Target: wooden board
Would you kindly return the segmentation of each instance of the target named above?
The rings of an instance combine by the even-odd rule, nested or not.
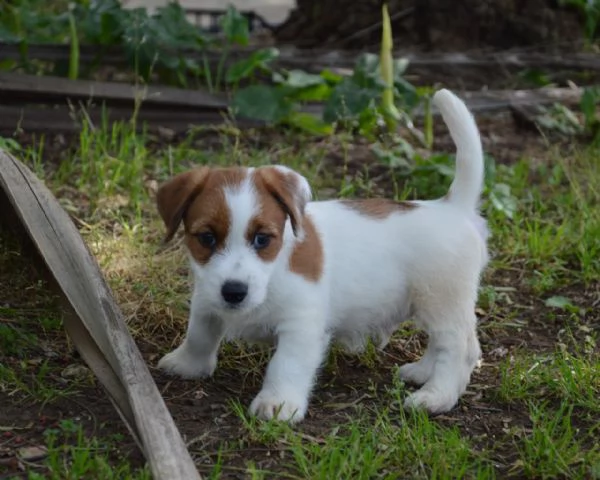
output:
[[[77,132],[82,124],[75,118],[83,110],[92,124],[99,125],[105,113],[109,121],[129,121],[136,112],[139,128],[147,126],[151,129],[161,127],[169,129],[182,134],[195,125],[223,123],[229,111],[229,103],[225,97],[200,91],[154,86],[146,90],[120,83],[84,81],[73,81],[63,78],[0,73],[0,130],[12,132],[19,128],[30,131],[53,132]],[[526,90],[484,90],[458,93],[474,113],[481,114],[503,110],[509,110],[514,106],[542,105],[556,102],[570,105],[578,102],[583,92],[582,88],[543,88]],[[309,104],[301,107],[301,111],[321,117],[323,109],[322,104]],[[254,127],[264,125],[264,122],[238,117],[234,120],[239,127]],[[421,106],[410,114],[417,118],[424,114]],[[104,113],[102,107],[107,107]]]
[[[67,105],[61,106],[50,106],[41,104],[29,104],[24,106],[12,105],[6,106],[0,105],[0,131],[12,134],[17,128],[26,132],[69,133],[76,133],[81,131],[83,119],[80,107],[76,106],[70,109]],[[145,128],[152,132],[164,128],[179,134],[185,133],[195,126],[210,124],[222,124],[227,117],[225,112],[206,112],[155,110],[143,106],[137,113],[136,125],[140,131]],[[121,107],[109,107],[104,110],[100,107],[85,107],[85,113],[86,121],[91,121],[92,126],[100,126],[105,119],[110,123],[118,121],[126,122],[130,121],[134,113],[133,108]],[[262,126],[262,122],[242,119],[237,119],[236,124],[240,127]]]
[[[395,50],[394,57],[409,59],[408,72],[417,67],[489,68],[498,67],[516,69],[532,68],[553,70],[562,69],[599,71],[600,67],[600,58],[595,53],[565,52],[554,54],[526,51],[473,52],[425,53]],[[352,68],[361,51],[327,49],[299,49],[289,45],[278,46],[281,55],[274,63],[282,68],[301,68],[312,71],[319,71],[325,68]],[[89,65],[101,61],[102,65],[122,66],[128,63],[121,49],[114,47],[84,45],[80,47],[80,61],[82,65]],[[53,62],[69,60],[69,45],[53,44],[33,44],[28,46],[27,59]],[[200,62],[206,59],[212,65],[221,60],[222,52],[211,50],[201,51],[184,49],[172,53],[176,55],[182,55]],[[21,60],[21,53],[18,45],[0,43],[0,58],[7,60]],[[228,54],[225,64],[245,58],[258,48],[234,48]]]
[[[94,103],[109,102],[113,105],[125,105],[132,106],[140,102],[147,106],[155,108],[186,110],[220,111],[228,109],[228,99],[222,95],[213,94],[200,90],[188,90],[169,87],[143,86],[134,86],[123,83],[80,80],[70,80],[65,78],[49,76],[40,76],[6,72],[0,72],[0,104],[9,104],[42,101],[46,103],[54,101],[63,103],[67,100],[73,102]]]
[[[0,150],[0,215],[11,221],[18,221],[20,229],[24,231],[37,251],[65,304],[65,328],[82,357],[97,377],[148,460],[154,478],[158,480],[191,480],[200,479],[199,473],[134,341],[128,331],[122,314],[97,264],[70,218],[50,192],[22,162]]]

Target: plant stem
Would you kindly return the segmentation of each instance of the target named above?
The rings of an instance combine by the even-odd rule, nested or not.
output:
[[[392,53],[392,38],[391,23],[386,0],[382,5],[382,35],[380,61],[381,75],[385,85],[382,97],[382,108],[386,124],[389,131],[393,131],[396,126],[399,114],[394,104],[394,93],[393,89],[394,81],[394,77]]]
[[[69,79],[74,80],[78,79],[79,67],[79,45],[76,25],[73,12],[69,10],[70,45],[69,71],[68,75]]]

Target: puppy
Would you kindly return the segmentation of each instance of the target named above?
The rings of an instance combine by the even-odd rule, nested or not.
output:
[[[306,179],[286,166],[268,166],[257,168],[199,168],[180,174],[161,186],[157,195],[157,206],[166,226],[166,241],[172,238],[182,222],[195,282],[186,337],[182,344],[159,361],[158,368],[189,379],[210,376],[216,368],[218,347],[223,339],[275,339],[277,348],[266,370],[263,386],[250,405],[250,412],[264,419],[276,418],[297,422],[305,417],[312,385],[332,339],[357,352],[370,336],[383,347],[402,320],[412,319],[429,334],[428,348],[420,360],[400,367],[400,378],[423,387],[405,398],[405,408],[423,408],[434,414],[451,410],[465,390],[481,353],[476,330],[475,306],[480,275],[488,260],[486,221],[477,214],[483,179],[483,153],[477,125],[464,103],[448,90],[439,90],[432,99],[441,112],[457,148],[455,179],[445,197],[431,201],[397,202],[386,199],[311,201],[311,190]]]

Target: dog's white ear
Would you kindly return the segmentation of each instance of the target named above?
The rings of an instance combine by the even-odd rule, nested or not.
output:
[[[210,167],[201,167],[179,174],[163,184],[159,187],[156,200],[158,210],[165,224],[167,230],[164,242],[167,242],[172,239],[182,221],[186,211],[190,204],[200,193],[205,184],[210,172]]]
[[[256,170],[256,174],[263,182],[267,190],[277,201],[284,211],[289,217],[294,234],[298,237],[303,235],[302,221],[306,204],[312,199],[312,192],[309,184],[305,177],[285,166],[269,166],[267,167],[261,167]]]

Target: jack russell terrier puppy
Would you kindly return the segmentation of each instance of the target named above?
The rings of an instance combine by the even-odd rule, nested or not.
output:
[[[488,260],[486,221],[477,213],[484,172],[482,145],[475,121],[463,102],[448,90],[439,90],[432,101],[439,108],[457,149],[455,179],[445,197],[431,201],[396,202],[384,199],[311,201],[311,189],[306,179],[286,166],[266,166],[258,168],[197,168],[178,175],[162,185],[157,194],[157,208],[166,226],[166,241],[171,239],[182,222],[195,283],[186,338],[180,346],[160,360],[158,368],[185,378],[198,378],[214,374],[219,346],[223,339],[275,339],[276,349],[266,371],[262,389],[250,404],[250,412],[264,419],[277,418],[294,422],[304,419],[315,377],[332,339],[358,352],[370,336],[383,347],[402,320],[412,319],[429,334],[428,346],[421,360],[402,366],[399,371],[402,380],[423,386],[405,399],[405,408],[423,408],[434,414],[451,410],[465,390],[481,353],[477,335],[475,307],[480,276]]]

